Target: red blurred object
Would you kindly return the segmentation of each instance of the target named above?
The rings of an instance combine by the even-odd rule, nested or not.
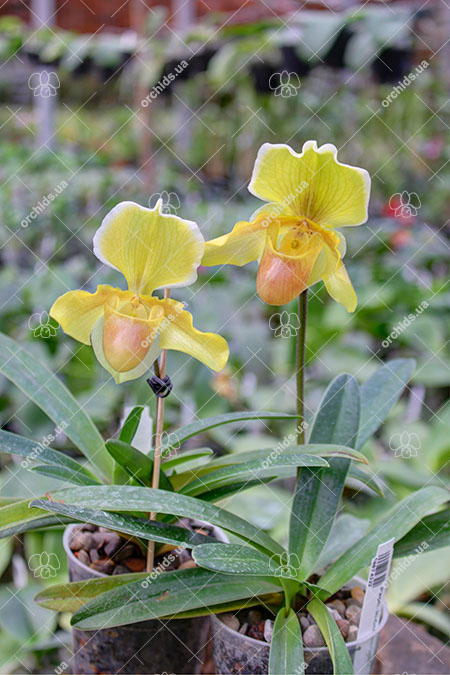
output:
[[[416,219],[418,211],[421,205],[418,195],[414,192],[410,193],[404,190],[402,193],[395,193],[385,205],[382,209],[382,215],[386,217],[395,219],[400,225],[407,227],[413,225]]]
[[[391,243],[392,248],[397,250],[403,248],[411,243],[412,239],[411,231],[403,230],[399,230],[393,234],[390,240],[390,245]]]

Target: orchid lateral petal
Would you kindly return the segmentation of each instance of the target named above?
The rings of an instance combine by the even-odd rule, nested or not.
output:
[[[91,344],[90,336],[93,328],[99,319],[103,316],[105,303],[111,298],[115,296],[124,301],[132,297],[132,293],[106,285],[99,285],[95,293],[90,293],[83,290],[70,291],[59,297],[54,303],[50,311],[50,316],[59,323],[64,332],[79,341],[87,345]]]
[[[161,349],[171,349],[186,353],[200,361],[213,370],[220,371],[225,367],[229,354],[229,350],[226,340],[219,335],[212,333],[202,333],[193,326],[193,316],[185,310],[183,304],[174,300],[163,300],[162,302],[165,306],[165,314],[166,320],[160,329]]]
[[[257,222],[250,223],[243,221],[237,223],[231,232],[221,236],[206,243],[202,264],[208,266],[231,264],[242,266],[259,258],[264,248],[267,234],[267,229],[262,226]]]

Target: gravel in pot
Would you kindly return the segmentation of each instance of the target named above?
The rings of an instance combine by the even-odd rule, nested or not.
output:
[[[224,613],[212,617],[213,642],[213,655],[217,674],[230,675],[245,673],[259,675],[266,675],[268,671],[269,651],[275,617],[269,606],[258,606],[232,613]],[[384,605],[383,618],[377,631],[363,640],[357,640],[362,607],[365,595],[364,584],[361,580],[356,580],[332,596],[325,604],[335,620],[346,643],[353,662],[356,653],[364,646],[368,654],[365,665],[365,673],[371,672],[378,642],[378,636],[388,617],[387,607]],[[332,662],[323,637],[313,617],[305,609],[305,601],[299,598],[295,608],[301,629],[307,675],[333,673]]]
[[[74,656],[72,662],[74,674],[112,673],[131,674],[170,673],[199,673],[202,667],[204,646],[208,643],[209,626],[209,616],[190,619],[150,620],[128,625],[92,631],[72,630]],[[63,541],[67,556],[70,581],[79,581],[97,577],[146,571],[146,554],[138,544],[104,528],[89,524],[69,525],[65,532]],[[154,571],[162,572],[196,566],[189,549],[164,544],[156,551]],[[177,523],[195,531],[227,541],[226,536],[217,528],[187,518]]]

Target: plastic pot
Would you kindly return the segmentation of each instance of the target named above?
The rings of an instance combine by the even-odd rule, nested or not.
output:
[[[267,675],[269,660],[269,644],[241,634],[225,625],[217,616],[213,615],[211,621],[213,648],[213,656],[217,675],[239,675],[243,673],[250,675]],[[377,631],[363,639],[347,643],[347,647],[354,666],[356,654],[365,655],[358,661],[363,664],[354,673],[371,673],[373,667],[378,645],[379,635],[388,618],[388,609],[386,603],[383,603],[383,612],[381,621]],[[299,675],[303,672],[307,675],[313,675],[317,674],[326,675],[334,673],[329,650],[325,647],[310,649],[304,649],[304,657],[307,668],[303,671],[299,671]],[[364,587],[367,583],[357,577],[344,587],[349,588],[356,585]]]
[[[200,673],[203,661],[203,652],[208,639],[210,625],[209,616],[189,619],[173,619],[169,620],[155,619],[117,627],[90,631],[72,629],[73,654],[72,665],[74,675],[106,673],[135,674],[174,673],[181,674]],[[72,529],[78,525],[72,524],[65,529],[63,543],[68,560],[69,581],[78,581],[107,576],[102,573],[94,570],[77,560],[69,546]],[[218,528],[214,527],[214,536],[219,540],[228,542],[226,535]],[[196,525],[204,524],[199,521],[191,521]]]

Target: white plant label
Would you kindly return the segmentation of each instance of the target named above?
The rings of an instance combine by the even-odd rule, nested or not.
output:
[[[372,559],[361,615],[357,640],[360,641],[372,634],[376,631],[381,621],[383,612],[383,602],[391,565],[393,553],[394,537],[388,541],[381,544],[378,548],[376,556]],[[372,645],[372,640],[369,640],[356,652],[354,660],[354,673],[366,673],[369,666],[369,661],[371,657]]]

